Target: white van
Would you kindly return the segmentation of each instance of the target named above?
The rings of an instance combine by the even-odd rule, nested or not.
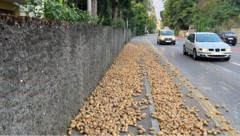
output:
[[[160,30],[158,34],[157,41],[158,44],[168,44],[175,45],[176,43],[176,38],[174,34],[174,31],[172,30]]]

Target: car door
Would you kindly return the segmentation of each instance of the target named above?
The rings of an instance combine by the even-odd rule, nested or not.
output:
[[[194,47],[195,49],[195,41],[196,37],[195,39],[195,34],[192,34],[192,38],[191,36],[189,47],[191,51],[192,54],[193,52]]]
[[[225,35],[225,33],[222,33],[221,38],[224,42],[226,40]]]
[[[187,38],[185,44],[186,49],[188,53],[192,53],[193,47],[194,34],[190,34]]]
[[[186,38],[185,43],[185,47],[188,52],[189,49],[190,40],[192,35],[192,34],[191,34]]]

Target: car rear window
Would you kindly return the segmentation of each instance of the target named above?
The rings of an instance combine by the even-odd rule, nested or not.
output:
[[[236,35],[232,33],[227,33],[224,35],[229,36],[234,36],[235,38]]]
[[[213,34],[197,34],[196,37],[196,41],[199,42],[222,42],[222,41],[217,35]]]
[[[160,35],[174,35],[174,32],[172,31],[160,31]]]

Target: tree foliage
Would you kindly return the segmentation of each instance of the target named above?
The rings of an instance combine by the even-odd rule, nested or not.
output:
[[[189,24],[192,22],[192,18],[195,13],[196,2],[195,1],[197,0],[177,0],[179,1],[173,0],[167,0],[165,3],[165,9],[162,13],[161,15],[163,19],[163,23],[165,26],[169,26],[171,28],[175,29],[175,31],[177,31],[181,29],[187,29]]]
[[[145,29],[147,20],[147,6],[143,4],[146,3],[147,3],[148,0],[142,1],[144,0],[139,1],[131,0],[98,0],[98,15],[103,25],[123,26],[124,25],[126,27],[128,23],[128,27],[132,28],[132,30],[135,30],[137,35],[140,35],[145,33]]]
[[[205,31],[209,29],[213,29],[221,25],[226,21],[233,17],[237,15],[237,11],[235,10],[235,6],[230,2],[226,0],[208,0],[210,1],[205,1],[204,4],[197,4],[199,5],[197,11],[200,11],[196,14],[195,14],[193,22],[196,27],[199,31]]]
[[[129,15],[129,10],[131,7],[131,1],[127,0],[98,0],[98,16],[100,17],[100,21],[101,19],[103,25],[112,25],[118,23],[122,21],[122,19],[126,21]]]
[[[58,1],[46,0],[44,4],[44,14],[45,18],[57,20],[72,21],[85,22],[89,22],[91,17],[90,16],[86,11],[82,11],[77,8],[73,5],[72,4],[72,8],[67,5],[68,4],[62,1]]]
[[[166,0],[165,5],[165,9],[161,14],[161,15],[163,19],[163,24],[167,26],[169,26],[177,31],[181,29],[188,29],[188,26],[192,24],[196,27],[198,31],[205,31],[211,29],[213,29],[221,25],[226,21],[235,16],[239,15],[240,0],[177,0],[179,1],[173,0]]]
[[[147,18],[148,17],[147,14],[147,10],[145,6],[143,4],[139,3],[133,3],[132,10],[131,26],[132,28],[136,30],[136,34],[139,35],[143,35],[145,33],[145,29]]]
[[[146,21],[147,23],[146,22],[146,27],[149,33],[154,33],[156,28],[156,18],[155,13],[154,15],[153,13],[149,15]]]
[[[56,20],[72,21],[88,23],[93,24],[98,24],[117,27],[129,27],[136,31],[138,35],[145,33],[145,29],[147,26],[149,30],[153,31],[154,27],[153,20],[153,16],[148,17],[147,12],[150,8],[149,7],[149,0],[138,0],[140,1],[134,0],[98,0],[97,3],[98,3],[97,7],[97,11],[98,18],[91,17],[87,11],[80,10],[86,8],[86,0],[33,0],[29,0],[26,10],[27,8],[28,14],[29,11],[34,13],[34,17],[36,17],[44,15],[44,18]],[[37,7],[42,7],[42,13],[34,9]],[[147,24],[147,18],[149,23],[151,24]]]

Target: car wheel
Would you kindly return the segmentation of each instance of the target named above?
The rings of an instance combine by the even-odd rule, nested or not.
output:
[[[176,45],[176,42],[172,42],[172,45]]]
[[[183,45],[183,53],[184,55],[188,55],[188,54],[186,50],[185,45]]]
[[[232,44],[232,46],[235,46],[237,44]]]
[[[195,48],[193,51],[193,58],[194,60],[198,60],[198,58],[197,53]]]

